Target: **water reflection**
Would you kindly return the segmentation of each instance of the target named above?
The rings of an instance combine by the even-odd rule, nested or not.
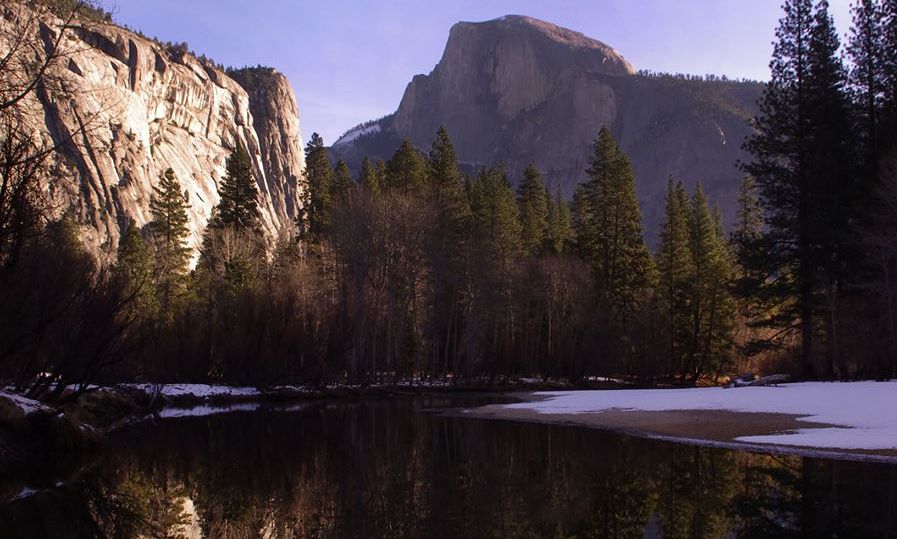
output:
[[[292,412],[260,411],[178,418],[138,424],[115,435],[107,452],[76,480],[0,506],[0,537],[194,537],[405,537],[860,537],[897,537],[897,466],[761,455],[651,441],[587,429],[445,417],[422,412],[422,408],[453,405],[459,401],[421,399],[346,403],[319,403]]]

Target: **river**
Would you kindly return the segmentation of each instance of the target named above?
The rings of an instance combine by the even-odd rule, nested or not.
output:
[[[103,452],[65,478],[31,473],[17,484],[19,498],[0,504],[0,537],[449,537],[897,537],[897,465],[760,454],[658,441],[587,428],[468,418],[444,411],[496,401],[481,397],[403,398],[312,402],[284,409],[262,409],[138,421],[112,434]]]

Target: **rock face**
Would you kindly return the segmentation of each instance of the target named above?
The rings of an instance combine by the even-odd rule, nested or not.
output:
[[[28,104],[35,132],[49,142],[63,145],[55,157],[48,187],[61,208],[70,209],[82,225],[82,241],[102,259],[114,256],[122,227],[132,218],[141,227],[150,221],[149,200],[161,172],[172,167],[182,186],[189,208],[190,245],[196,249],[213,208],[219,200],[217,188],[223,177],[226,158],[237,144],[244,145],[251,157],[258,188],[263,229],[271,239],[290,230],[300,204],[300,179],[304,166],[298,109],[289,82],[273,69],[257,68],[226,72],[206,60],[170,48],[112,24],[81,21],[67,31],[62,44],[64,57],[52,67],[52,75],[61,79],[65,90],[36,93]],[[59,29],[58,20],[48,20],[38,31],[52,38]]]
[[[611,47],[578,33],[530,17],[508,16],[481,23],[457,23],[452,29],[442,58],[430,75],[417,75],[411,81],[395,114],[350,132],[334,145],[331,152],[355,167],[364,155],[387,159],[401,140],[409,137],[420,149],[427,150],[438,127],[445,124],[453,140],[460,160],[474,166],[504,162],[515,183],[529,162],[539,166],[551,187],[560,186],[568,196],[583,178],[593,142],[601,126],[607,125],[634,163],[649,241],[653,244],[660,221],[667,178],[671,175],[691,185],[700,180],[711,198],[720,201],[724,215],[731,220],[740,176],[734,163],[745,156],[740,149],[762,87],[758,84],[637,75],[632,66]]]

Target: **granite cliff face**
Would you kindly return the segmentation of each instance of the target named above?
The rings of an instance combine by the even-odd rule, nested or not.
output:
[[[653,244],[661,216],[667,178],[672,175],[691,185],[700,180],[710,197],[720,202],[725,217],[733,218],[735,194],[741,177],[734,164],[744,157],[741,148],[762,87],[758,84],[638,75],[629,63],[611,47],[583,35],[530,17],[511,16],[480,23],[457,23],[452,29],[442,58],[429,75],[416,75],[408,86],[395,114],[349,133],[333,146],[332,153],[355,166],[365,154],[386,159],[402,139],[409,138],[421,149],[427,150],[439,125],[446,125],[461,161],[474,166],[504,161],[515,182],[530,161],[541,169],[551,187],[560,186],[569,196],[577,182],[583,181],[592,142],[602,126],[607,125],[634,162],[649,240]]]
[[[62,89],[35,93],[26,105],[33,130],[48,143],[64,144],[54,157],[48,188],[61,211],[71,210],[81,226],[82,241],[102,259],[114,255],[123,225],[132,219],[141,227],[150,221],[149,200],[161,172],[171,166],[182,186],[189,208],[190,245],[197,248],[206,224],[218,199],[217,187],[223,177],[226,158],[237,143],[245,146],[250,154],[258,187],[263,229],[271,240],[290,229],[299,207],[300,185],[298,181],[304,168],[298,108],[289,82],[273,69],[257,68],[226,72],[208,62],[108,23],[77,21],[62,40],[63,57],[53,65],[51,75],[62,82]],[[49,19],[37,29],[45,40],[55,37],[60,21]]]

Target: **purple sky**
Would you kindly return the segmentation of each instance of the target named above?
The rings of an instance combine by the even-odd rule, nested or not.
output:
[[[301,126],[306,140],[314,130],[322,134],[327,145],[356,124],[394,112],[412,75],[429,72],[439,60],[451,25],[458,21],[482,21],[508,14],[530,15],[579,31],[613,46],[638,69],[703,74],[725,74],[732,77],[766,78],[774,30],[780,14],[780,0],[265,0],[105,0],[118,22],[167,41],[187,41],[192,49],[228,66],[270,65],[285,73],[293,84],[301,112]],[[830,0],[838,29],[843,35],[849,28],[849,0]]]

